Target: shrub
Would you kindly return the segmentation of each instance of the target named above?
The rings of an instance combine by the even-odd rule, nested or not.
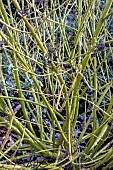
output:
[[[111,10],[113,6],[112,0],[106,1],[85,1],[79,0],[78,2],[73,0],[60,2],[59,0],[45,1],[25,1],[7,0],[7,4],[0,0],[0,23],[2,28],[0,32],[2,45],[0,63],[1,68],[0,76],[1,80],[0,84],[1,88],[0,103],[0,115],[1,129],[5,128],[5,135],[0,149],[1,153],[0,159],[1,161],[0,167],[10,168],[14,167],[18,169],[25,168],[26,164],[23,166],[17,165],[17,161],[21,159],[35,154],[39,162],[30,163],[30,168],[49,169],[67,169],[98,168],[104,166],[104,170],[109,168],[113,164],[112,133],[112,107],[113,103],[112,88],[112,46],[113,42],[111,25],[113,12]],[[13,137],[16,133],[16,139]],[[10,145],[7,144],[10,140]],[[10,167],[8,164],[10,161]]]

